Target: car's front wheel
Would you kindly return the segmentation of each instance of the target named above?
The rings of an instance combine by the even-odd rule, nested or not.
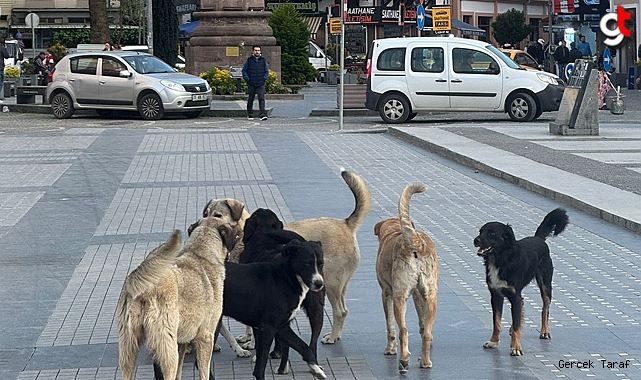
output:
[[[522,122],[528,122],[533,120],[537,114],[537,105],[533,97],[526,93],[517,93],[510,96],[507,103],[507,112],[512,120]]]
[[[143,96],[138,104],[138,110],[143,119],[152,120],[158,120],[162,118],[164,114],[164,110],[162,102],[160,98],[157,94],[151,93]]]
[[[389,123],[396,124],[405,122],[411,116],[411,110],[408,102],[403,95],[395,94],[391,94],[384,97],[381,103],[380,112],[381,117],[384,122]]]
[[[75,110],[73,106],[73,102],[71,98],[66,92],[60,92],[55,94],[51,100],[51,108],[52,112],[56,118],[61,119],[65,119],[70,118],[73,114]]]

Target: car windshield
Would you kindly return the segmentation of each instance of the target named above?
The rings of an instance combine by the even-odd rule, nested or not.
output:
[[[142,74],[163,73],[172,73],[176,71],[173,68],[158,58],[154,56],[144,55],[133,55],[123,57],[128,64],[132,66],[135,71]]]
[[[487,45],[486,48],[491,51],[509,67],[515,69],[520,69],[520,66],[517,64],[505,54],[495,47],[491,45]]]

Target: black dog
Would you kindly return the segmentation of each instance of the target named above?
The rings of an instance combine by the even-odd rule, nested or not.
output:
[[[479,234],[474,240],[474,246],[479,248],[478,255],[483,257],[486,270],[486,282],[491,294],[491,302],[493,313],[493,330],[490,340],[484,344],[485,348],[498,348],[504,297],[507,297],[511,304],[512,324],[510,329],[511,339],[510,349],[512,357],[523,355],[521,344],[521,331],[523,319],[523,308],[522,289],[527,286],[535,277],[543,300],[542,316],[541,339],[550,339],[548,323],[549,307],[552,295],[552,286],[553,266],[548,245],[544,240],[553,233],[555,237],[563,231],[569,222],[565,209],[557,208],[546,215],[533,237],[527,237],[517,241],[510,225],[497,222],[490,222],[481,227]]]
[[[247,264],[226,263],[226,276],[224,284],[223,314],[253,328],[256,344],[256,361],[253,374],[257,380],[264,380],[269,351],[274,338],[283,344],[293,348],[302,355],[303,360],[307,362],[312,373],[317,378],[325,379],[326,375],[318,364],[316,354],[290,327],[290,322],[296,314],[308,292],[319,292],[324,286],[323,279],[318,268],[317,256],[322,256],[322,252],[318,243],[292,240],[283,247],[280,259],[268,262],[258,262]]]
[[[283,224],[274,212],[268,209],[259,208],[246,220],[243,239],[244,249],[239,258],[239,263],[270,262],[279,258],[284,246],[291,241],[306,241],[303,237],[294,232],[283,229]],[[308,316],[311,328],[311,336],[309,345],[317,356],[317,344],[323,325],[325,287],[317,292],[308,292],[302,303],[303,308]],[[269,355],[273,358],[282,358],[277,372],[281,375],[288,372],[288,367],[289,350],[287,345],[283,345],[280,340],[276,339],[274,351]],[[317,248],[317,264],[322,276],[323,260],[322,251]]]

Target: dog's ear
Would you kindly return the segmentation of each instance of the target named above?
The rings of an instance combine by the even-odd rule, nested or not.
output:
[[[300,246],[302,244],[300,241],[296,240],[291,240],[290,242],[286,244],[282,250],[282,257],[286,259],[288,259],[297,254]]]
[[[256,218],[251,217],[246,220],[245,225],[243,231],[243,243],[247,243],[247,242],[256,231],[257,229],[257,223]]]
[[[374,227],[374,232],[375,236],[379,236],[380,232],[380,229],[383,222],[382,221],[377,223],[376,224]]]
[[[514,233],[512,228],[510,224],[506,224],[503,230],[503,239],[506,243],[510,244],[514,244],[516,241]]]
[[[229,251],[233,250],[236,243],[236,229],[226,224],[223,224],[218,227],[218,231],[221,237],[223,244],[227,249]]]
[[[242,216],[244,208],[245,207],[243,203],[237,200],[228,198],[229,199],[225,199],[225,202],[229,208],[231,213],[232,219],[236,221],[240,220]]]
[[[209,216],[209,208],[212,203],[214,200],[212,199],[206,204],[203,210],[202,217],[203,215],[203,219],[204,218]]]
[[[200,226],[200,220],[190,225],[187,230],[188,234],[188,236],[190,236],[196,227]]]

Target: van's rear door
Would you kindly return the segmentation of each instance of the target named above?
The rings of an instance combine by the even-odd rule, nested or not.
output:
[[[438,41],[428,41],[410,44],[406,56],[408,61],[407,74],[406,78],[408,91],[412,104],[412,108],[417,110],[424,109],[434,109],[447,110],[450,106],[450,83],[448,79],[449,67],[446,52],[446,44]]]

